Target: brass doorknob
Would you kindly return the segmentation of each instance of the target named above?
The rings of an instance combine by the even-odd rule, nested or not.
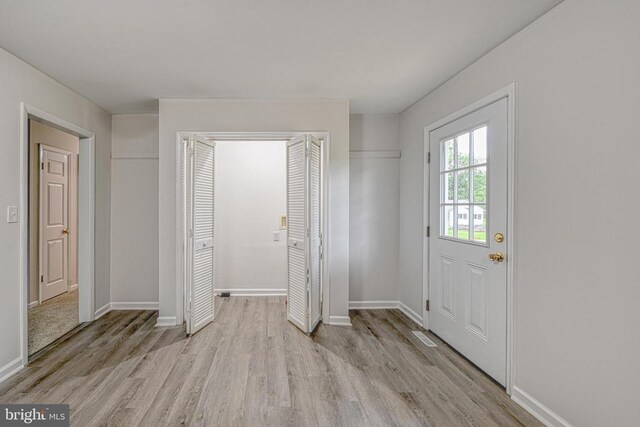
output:
[[[67,234],[69,233],[69,229],[67,228],[63,229],[62,232],[63,234]]]
[[[505,256],[504,254],[500,252],[495,252],[497,253],[493,253],[489,254],[489,258],[493,261],[498,262],[503,262],[505,258]]]

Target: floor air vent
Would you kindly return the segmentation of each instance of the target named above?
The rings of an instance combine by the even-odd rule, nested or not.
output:
[[[419,331],[412,331],[413,334],[419,339],[428,347],[437,347],[437,344],[426,336],[423,332]]]

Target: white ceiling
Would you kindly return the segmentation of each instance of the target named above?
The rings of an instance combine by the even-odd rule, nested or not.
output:
[[[158,98],[349,98],[352,112],[399,112],[414,102],[557,4],[558,0],[172,0],[0,0],[0,46],[113,113],[156,111]]]

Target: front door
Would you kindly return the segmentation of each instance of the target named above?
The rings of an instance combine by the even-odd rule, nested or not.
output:
[[[68,208],[69,186],[69,165],[70,153],[54,148],[41,145],[40,150],[40,212],[39,227],[40,237],[39,241],[40,267],[40,303],[68,291]]]
[[[430,193],[429,212],[431,235],[429,239],[429,296],[430,300],[429,325],[431,330],[501,384],[505,386],[506,372],[506,281],[508,256],[506,252],[508,235],[507,223],[507,103],[506,97],[430,132],[429,136],[430,154]]]

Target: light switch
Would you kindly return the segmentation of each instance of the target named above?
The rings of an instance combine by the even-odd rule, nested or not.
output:
[[[273,237],[273,241],[276,242],[280,241],[280,231],[274,231]]]
[[[16,206],[8,206],[7,209],[7,223],[17,223],[18,221],[18,207]]]

